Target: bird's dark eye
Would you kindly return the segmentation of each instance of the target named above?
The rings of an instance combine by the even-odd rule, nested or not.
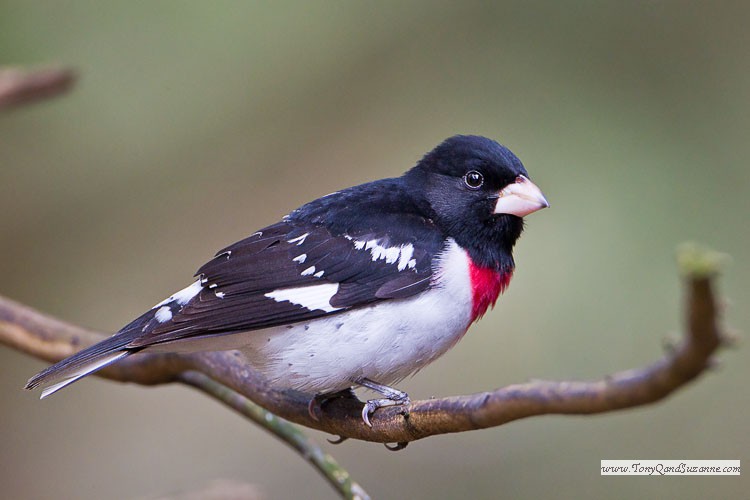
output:
[[[483,184],[484,178],[482,174],[476,171],[469,171],[464,177],[464,181],[467,186],[472,189],[476,189],[480,188]]]

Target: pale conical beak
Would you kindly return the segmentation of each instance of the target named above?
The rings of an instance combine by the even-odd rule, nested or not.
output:
[[[510,184],[500,191],[494,212],[496,214],[511,214],[519,217],[523,217],[544,208],[549,207],[549,204],[539,188],[525,176],[519,175],[514,183]]]

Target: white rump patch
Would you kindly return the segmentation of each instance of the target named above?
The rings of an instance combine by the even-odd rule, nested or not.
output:
[[[185,305],[204,288],[200,278],[189,286],[178,292],[161,302],[155,305],[152,309],[155,309],[172,302],[176,302],[180,305]]]
[[[333,296],[338,292],[339,285],[335,283],[331,283],[294,288],[280,289],[265,294],[265,296],[279,302],[287,301],[291,303],[304,307],[310,310],[322,310],[326,312],[332,312],[342,309],[331,306],[330,301]]]
[[[158,309],[155,314],[155,318],[159,323],[164,323],[172,319],[172,312],[169,306],[165,305]]]

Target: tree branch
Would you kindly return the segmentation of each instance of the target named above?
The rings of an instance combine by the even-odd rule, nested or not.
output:
[[[719,254],[693,246],[681,248],[678,259],[685,278],[686,294],[685,337],[651,366],[618,373],[595,382],[569,382],[537,381],[514,385],[488,392],[412,403],[409,415],[405,417],[398,408],[382,408],[372,417],[373,427],[369,429],[361,420],[361,403],[353,399],[336,399],[325,405],[318,421],[309,416],[308,405],[311,395],[274,390],[234,352],[218,352],[187,355],[139,353],[96,373],[112,380],[148,385],[178,382],[194,387],[257,423],[299,452],[346,498],[368,498],[366,492],[328,455],[294,426],[259,407],[255,403],[288,420],[340,436],[384,443],[397,442],[401,448],[411,441],[433,435],[492,427],[530,416],[549,414],[594,414],[645,405],[662,399],[694,379],[712,365],[713,354],[729,339],[719,328],[719,318],[713,286],[722,258]],[[56,362],[103,338],[104,334],[71,325],[0,296],[0,342],[45,361]],[[0,67],[0,111],[58,95],[68,90],[75,81],[75,74],[70,69],[56,68],[26,70]]]
[[[186,383],[217,397],[202,384],[195,383],[187,373],[196,372],[290,421],[343,437],[383,443],[406,443],[433,435],[492,427],[530,416],[553,414],[594,414],[641,406],[659,401],[694,379],[711,366],[714,353],[729,340],[719,326],[719,313],[713,288],[721,260],[718,253],[691,247],[680,250],[679,261],[685,280],[685,336],[661,358],[650,366],[616,373],[598,381],[533,381],[476,394],[413,402],[406,418],[399,408],[382,408],[372,418],[373,428],[366,427],[361,418],[361,403],[353,399],[335,399],[326,404],[318,421],[308,414],[309,394],[275,390],[234,351],[188,354],[140,354],[132,356],[97,373],[112,380],[149,385],[176,382]],[[0,342],[47,361],[57,361],[81,348],[100,340],[102,335],[54,319],[8,299],[0,297]],[[222,402],[234,408],[230,401],[219,398]]]
[[[25,69],[17,68],[0,67],[0,110],[49,98],[54,97],[70,89],[75,81],[75,73],[71,69],[54,67],[50,68]]]

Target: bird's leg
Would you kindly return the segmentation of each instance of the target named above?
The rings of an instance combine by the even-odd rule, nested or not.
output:
[[[362,411],[362,418],[366,425],[373,427],[368,417],[379,408],[390,406],[405,406],[404,414],[408,414],[408,406],[410,403],[410,399],[407,393],[382,384],[377,383],[367,378],[361,378],[354,381],[359,385],[381,394],[385,398],[379,399],[373,399],[366,402]]]
[[[351,387],[339,391],[324,393],[318,393],[309,401],[308,408],[308,413],[313,420],[319,420],[317,414],[317,410],[322,410],[322,407],[329,401],[339,398],[353,398],[357,399],[355,394]]]

